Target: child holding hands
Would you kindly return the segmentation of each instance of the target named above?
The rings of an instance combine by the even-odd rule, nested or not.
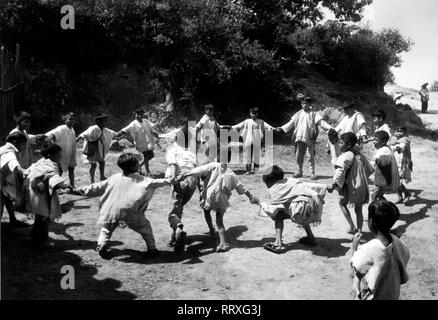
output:
[[[126,226],[140,234],[146,243],[147,249],[146,257],[155,257],[158,253],[156,246],[152,228],[150,222],[144,215],[156,189],[161,186],[170,185],[173,181],[170,179],[153,179],[139,175],[139,161],[136,155],[124,153],[118,158],[117,164],[122,170],[122,172],[115,174],[108,179],[76,190],[80,194],[88,196],[102,194],[100,201],[100,215],[97,224],[101,226],[101,230],[97,242],[97,246],[96,250],[102,258],[107,259],[111,258],[108,249],[108,244],[114,230],[119,226],[124,227]]]
[[[230,246],[226,243],[225,234],[225,229],[223,221],[223,217],[226,210],[229,206],[228,201],[234,189],[241,195],[245,194],[250,201],[253,197],[252,195],[245,185],[241,183],[237,176],[232,170],[228,168],[227,164],[223,164],[216,162],[212,162],[193,169],[188,172],[182,174],[182,177],[196,176],[202,179],[201,206],[204,211],[205,219],[212,235],[214,235],[214,229],[210,212],[213,210],[216,212],[216,223],[219,233],[220,242],[215,252],[224,252],[228,250]]]
[[[365,157],[360,153],[356,147],[358,140],[355,134],[350,131],[341,135],[338,143],[341,153],[336,160],[335,167],[335,172],[333,177],[332,184],[327,186],[327,191],[331,192],[336,188],[339,193],[339,206],[350,227],[347,232],[351,234],[358,232],[362,232],[363,219],[362,206],[369,201],[369,197],[368,178],[374,171],[371,165]],[[356,215],[357,228],[354,224],[348,208],[348,204],[353,204]]]

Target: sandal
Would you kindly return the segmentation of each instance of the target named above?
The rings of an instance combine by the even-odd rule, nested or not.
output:
[[[275,253],[278,254],[282,253],[284,251],[284,247],[273,244],[275,243],[269,242],[267,243],[265,243],[263,247],[267,250]]]
[[[216,253],[224,252],[228,251],[230,247],[228,245],[224,245],[224,246],[221,245],[216,248]]]

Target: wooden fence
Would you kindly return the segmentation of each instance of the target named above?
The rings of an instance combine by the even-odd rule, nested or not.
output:
[[[2,140],[12,128],[14,125],[13,117],[16,100],[17,90],[23,83],[21,79],[20,60],[20,47],[17,43],[14,53],[8,50],[2,45],[0,43],[0,139]]]

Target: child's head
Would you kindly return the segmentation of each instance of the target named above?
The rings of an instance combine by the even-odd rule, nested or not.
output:
[[[205,114],[209,116],[213,116],[214,112],[214,106],[212,104],[208,104],[204,106]]]
[[[99,127],[104,128],[106,125],[107,120],[108,116],[107,115],[103,113],[98,113],[95,118],[95,122]]]
[[[127,175],[133,173],[138,172],[139,168],[139,162],[138,158],[139,157],[134,154],[130,153],[124,153],[118,158],[117,163],[117,165],[121,168],[124,174]]]
[[[28,113],[24,111],[20,111],[14,115],[14,118],[16,122],[17,126],[20,130],[29,130],[31,123],[31,115]]]
[[[21,132],[13,132],[6,137],[6,142],[13,144],[20,152],[24,150],[27,142],[27,138],[25,134]]]
[[[313,100],[310,96],[305,96],[301,101],[302,109],[307,112],[308,111],[311,109]]]
[[[339,146],[342,153],[343,151],[343,153],[351,150],[357,144],[358,140],[355,134],[351,132],[347,132],[347,133],[342,134],[339,140]]]
[[[373,122],[376,127],[380,127],[384,122],[386,118],[386,115],[384,111],[382,110],[378,110],[373,113]]]
[[[406,127],[397,127],[395,130],[394,135],[397,137],[395,138],[400,138],[406,135],[407,134],[407,130]]]
[[[62,116],[62,119],[67,126],[70,127],[74,126],[76,123],[76,117],[74,113],[72,112],[68,112]]]
[[[138,109],[134,111],[134,117],[137,121],[142,122],[143,120],[144,114],[144,110],[142,109]]]
[[[284,173],[282,169],[278,166],[277,165],[273,165],[273,166],[268,168],[262,176],[262,178],[267,187],[269,188],[276,183],[276,182],[284,179]]]
[[[368,208],[368,224],[370,231],[376,234],[380,231],[382,233],[389,236],[389,232],[392,227],[399,218],[400,214],[399,210],[396,205],[391,202],[384,200],[378,200],[371,203]]]
[[[349,116],[352,116],[354,114],[356,106],[355,102],[352,101],[348,101],[344,103],[342,107],[344,112]]]
[[[389,140],[389,134],[385,131],[378,131],[374,133],[374,145],[376,149],[378,149],[384,146],[386,146]]]
[[[54,143],[50,142],[47,142],[43,147],[41,151],[41,155],[42,154],[44,158],[49,159],[57,163],[59,163],[61,158],[61,150],[62,150],[60,146]]]
[[[249,113],[250,117],[254,119],[258,117],[259,112],[259,108],[257,107],[253,107],[255,108],[250,108]]]
[[[328,132],[328,137],[329,141],[331,144],[335,144],[338,143],[339,139],[339,137],[338,133],[335,129],[331,128],[330,128]]]

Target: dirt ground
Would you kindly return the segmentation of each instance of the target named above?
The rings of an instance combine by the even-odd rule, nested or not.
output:
[[[352,280],[350,276],[351,236],[346,233],[347,224],[338,207],[336,194],[327,194],[321,225],[313,229],[319,244],[311,249],[296,242],[306,233],[291,222],[285,222],[284,239],[288,249],[280,256],[264,250],[262,244],[274,238],[274,222],[258,215],[258,207],[250,204],[246,198],[233,194],[230,207],[225,215],[226,235],[232,249],[225,253],[214,253],[215,242],[207,234],[208,230],[198,203],[198,192],[186,206],[183,220],[188,236],[187,251],[177,256],[166,245],[170,232],[167,220],[169,209],[169,186],[157,190],[146,213],[152,224],[160,256],[152,259],[142,257],[145,246],[140,236],[129,229],[117,229],[112,238],[113,259],[108,261],[100,258],[95,249],[99,229],[96,225],[98,214],[98,198],[87,198],[71,195],[61,195],[65,213],[60,220],[52,224],[50,234],[55,246],[44,252],[35,252],[29,248],[29,228],[17,230],[8,228],[8,216],[4,215],[1,227],[1,299],[264,299],[351,299]],[[413,181],[407,186],[416,194],[407,204],[399,205],[401,217],[393,229],[410,248],[411,256],[408,266],[410,280],[401,290],[401,299],[438,299],[438,177],[438,142],[411,137],[414,166]],[[321,134],[318,146],[317,171],[320,183],[329,183],[332,173],[324,139]],[[274,150],[276,161],[290,176],[294,170],[293,149],[289,146],[277,145]],[[255,195],[266,200],[267,192],[259,174],[249,176],[239,175]],[[62,276],[60,270],[63,265],[72,265],[75,271],[75,290],[62,290],[60,284]],[[157,152],[151,163],[153,173],[163,173],[166,167],[163,152]],[[79,160],[77,170],[77,186],[88,184],[88,168]],[[431,105],[431,115],[420,115],[425,122],[433,122],[438,128],[438,105]],[[115,163],[118,154],[110,153],[107,167],[107,176],[119,171]],[[372,236],[365,226],[365,241]],[[18,218],[33,222],[24,215],[18,214]],[[306,167],[304,180],[308,180],[308,171]],[[389,200],[395,200],[396,195],[388,195]],[[417,111],[420,104],[411,104]],[[239,174],[243,168],[234,167]],[[370,145],[366,154],[371,155]]]

